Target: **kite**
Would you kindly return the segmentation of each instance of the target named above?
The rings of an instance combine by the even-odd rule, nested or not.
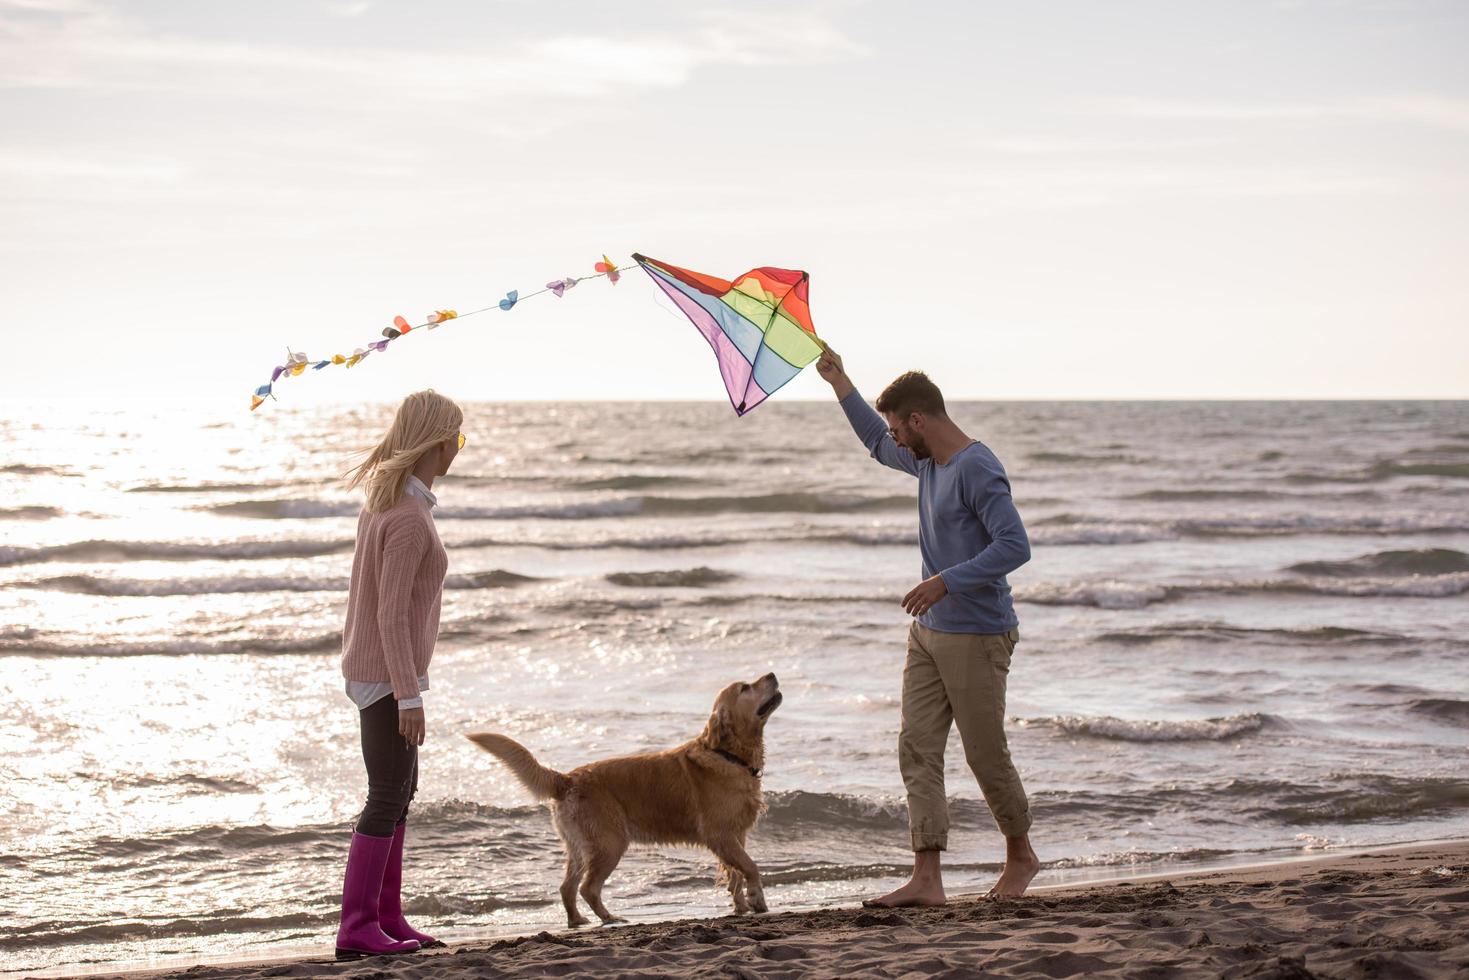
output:
[[[729,398],[738,415],[746,414],[791,379],[827,348],[812,326],[808,300],[808,276],[806,272],[760,267],[741,276],[733,283],[635,254],[633,258],[692,321],[714,349]],[[252,412],[275,395],[274,386],[284,378],[302,375],[309,366],[315,372],[334,365],[352,368],[373,353],[385,353],[390,344],[422,329],[432,330],[446,322],[497,309],[509,313],[522,301],[547,292],[559,298],[579,283],[600,277],[617,284],[622,270],[604,253],[590,276],[571,276],[549,282],[541,289],[523,295],[512,289],[494,304],[462,314],[448,308],[434,311],[417,324],[398,314],[381,332],[381,337],[347,355],[337,354],[315,361],[303,353],[287,350],[286,363],[276,366],[268,382],[253,390],[250,406]]]
[[[813,328],[809,306],[809,277],[807,272],[766,267],[750,270],[732,282],[682,268],[635,253],[632,257],[702,333],[715,353],[729,398],[737,415],[743,416],[796,376],[805,367],[822,354],[826,347]]]

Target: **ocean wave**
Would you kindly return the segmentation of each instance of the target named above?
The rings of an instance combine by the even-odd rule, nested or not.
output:
[[[5,930],[4,944],[18,950],[88,944],[108,945],[113,944],[151,942],[207,936],[225,936],[266,932],[317,932],[338,919],[339,912],[302,912],[271,916],[248,916],[234,910],[208,910],[199,916],[182,919],[92,922],[84,921],[63,922],[42,920]]]
[[[1356,597],[1450,598],[1469,592],[1469,572],[1396,577],[1193,581],[1177,583],[1146,583],[1111,580],[1064,583],[1041,583],[1015,589],[1016,602],[1050,606],[1072,606],[1125,610],[1207,595],[1306,595]],[[345,576],[231,576],[136,579],[74,574],[11,582],[7,588],[57,591],[100,596],[147,597],[225,594],[347,592],[351,580]],[[1309,642],[1403,643],[1397,635],[1325,628],[1291,631],[1252,631],[1220,626],[1185,625],[1101,634],[1100,641],[1140,644],[1180,638],[1210,640],[1254,636]],[[686,569],[607,573],[605,580],[612,584],[632,588],[701,587],[738,580],[738,574],[702,566]],[[724,593],[688,600],[694,604],[726,606],[765,602],[796,603],[890,603],[896,598],[892,593],[824,593],[802,594],[758,592],[745,594]],[[443,585],[448,591],[518,587],[541,579],[503,569],[448,574]],[[650,606],[625,599],[578,598],[545,607],[548,612],[600,615]]]
[[[1411,712],[1438,722],[1455,726],[1469,728],[1469,701],[1457,699],[1439,698],[1427,698],[1410,701],[1407,706]]]
[[[1404,463],[1393,461],[1383,461],[1374,465],[1368,472],[1373,479],[1388,479],[1399,476],[1432,476],[1463,479],[1469,479],[1469,463]]]
[[[1040,605],[1063,606],[1088,606],[1106,609],[1136,609],[1168,600],[1182,593],[1180,587],[1126,582],[1113,580],[1081,583],[1044,583],[1016,589],[1013,596],[1016,601]]]
[[[1028,531],[1031,543],[1044,546],[1130,544],[1176,539],[1180,535],[1170,527],[1142,522],[1118,522],[1111,521],[1056,525],[1049,525],[1043,519]]]
[[[1434,576],[1381,577],[1337,580],[1317,579],[1228,580],[1157,584],[1109,580],[1075,583],[1045,583],[1017,589],[1014,594],[1016,601],[1053,606],[1088,606],[1107,609],[1134,609],[1191,596],[1210,595],[1309,595],[1355,597],[1449,598],[1469,592],[1469,573],[1451,573]]]
[[[79,574],[10,583],[10,588],[28,588],[100,596],[134,597],[183,596],[272,592],[296,592],[347,591],[349,581],[346,577],[319,579],[300,577],[241,577],[235,576],[180,579],[115,579],[92,575]]]
[[[341,649],[342,637],[341,630],[272,637],[228,638],[150,639],[99,642],[89,636],[36,631],[28,628],[0,633],[0,655],[79,657],[169,656],[253,654],[288,654],[317,653]]]
[[[435,518],[449,520],[503,520],[528,519],[577,520],[633,516],[701,516],[728,513],[854,513],[913,508],[914,498],[907,495],[867,496],[851,494],[789,492],[748,495],[691,496],[639,495],[608,500],[561,504],[534,504],[498,507],[470,507],[440,506],[435,509]],[[228,516],[262,519],[306,519],[356,516],[361,507],[356,501],[331,501],[304,499],[261,499],[203,505],[201,509]]]
[[[1429,549],[1387,551],[1365,555],[1346,561],[1315,561],[1292,564],[1286,571],[1309,575],[1333,577],[1359,577],[1389,575],[1415,575],[1434,576],[1469,572],[1469,555],[1453,549],[1435,548]]]
[[[1236,644],[1246,642],[1341,645],[1397,645],[1414,641],[1399,634],[1340,627],[1270,628],[1246,628],[1215,622],[1186,622],[1105,632],[1097,636],[1098,641],[1127,645],[1143,645],[1173,640]]]
[[[351,580],[344,576],[317,578],[298,576],[234,576],[156,579],[122,579],[83,574],[76,574],[10,583],[10,588],[30,588],[102,596],[177,596],[279,592],[346,592]],[[534,581],[532,577],[499,569],[480,572],[449,574],[444,581],[444,588],[453,590],[513,587]]]
[[[909,510],[915,507],[915,498],[911,495],[889,495],[872,497],[852,494],[793,492],[741,496],[677,497],[642,497],[644,513],[669,515],[688,514],[699,515],[732,512],[737,513],[845,513],[894,510]]]
[[[81,475],[74,471],[63,468],[43,465],[23,464],[0,464],[0,473],[30,476],[55,476],[72,477]]]
[[[34,505],[9,508],[0,508],[0,520],[45,520],[61,516],[65,513],[57,507]]]
[[[167,484],[161,483],[141,484],[129,487],[124,492],[131,493],[213,493],[254,492],[306,484],[284,481],[250,482],[222,482],[202,481],[197,483]]]
[[[1138,519],[1124,520],[1067,512],[1029,521],[1032,540],[1044,544],[1081,544],[1130,543],[1184,538],[1281,537],[1311,534],[1334,535],[1363,535],[1454,533],[1469,531],[1469,522],[1456,513],[1407,516],[1377,513],[1275,515],[1202,517],[1183,519]]]
[[[789,830],[802,831],[813,828],[837,828],[849,830],[886,830],[907,827],[907,806],[899,801],[865,798],[846,794],[792,790],[765,793],[767,811],[759,824],[763,830]]]
[[[1330,483],[1359,483],[1382,482],[1405,476],[1425,476],[1455,479],[1469,479],[1469,462],[1405,462],[1401,460],[1380,460],[1361,469],[1353,471],[1299,471],[1287,474],[1282,478],[1288,483],[1303,485]]]
[[[212,777],[189,773],[161,776],[122,774],[112,776],[109,781],[113,787],[172,788],[181,788],[190,793],[210,794],[215,793],[250,793],[259,791],[260,787],[247,781],[221,777]]]
[[[1290,825],[1315,825],[1325,823],[1358,823],[1389,819],[1418,819],[1469,808],[1469,780],[1446,777],[1402,777],[1383,774],[1342,774],[1329,785],[1263,784],[1241,781],[1241,792],[1246,798],[1261,801],[1253,810],[1261,816]]]
[[[643,490],[656,487],[691,486],[707,485],[707,481],[685,476],[671,475],[644,475],[631,474],[626,475],[568,480],[562,485],[570,489],[590,491],[628,491]]]
[[[702,566],[692,569],[612,573],[605,576],[607,581],[615,585],[631,587],[701,587],[731,581],[740,577],[735,573]]]
[[[227,516],[257,519],[303,519],[356,516],[363,506],[357,501],[328,501],[308,499],[264,499],[235,501],[215,504],[200,505],[198,509]]]
[[[1188,863],[1218,860],[1232,856],[1236,851],[1214,848],[1194,848],[1169,851],[1151,851],[1135,850],[1102,852],[1097,854],[1058,859],[1042,863],[1043,869],[1069,869]]]
[[[1148,461],[1138,457],[1115,453],[1073,453],[1044,451],[1029,454],[1026,459],[1035,463],[1051,463],[1071,465],[1106,465],[1119,463],[1136,464]]]
[[[0,547],[0,566],[65,561],[108,562],[138,560],[254,559],[290,557],[312,557],[352,550],[354,543],[351,539],[322,540],[318,539],[191,541],[139,541],[89,540],[31,547]]]
[[[1276,720],[1272,715],[1259,713],[1249,713],[1216,718],[1184,720],[1129,720],[1106,716],[1082,716],[1068,715],[1012,719],[1022,727],[1054,728],[1067,735],[1137,742],[1225,741],[1261,731]]]
[[[1151,490],[1125,495],[1119,499],[1159,502],[1233,500],[1262,500],[1273,499],[1285,495],[1272,491],[1257,489],[1187,489],[1185,490]]]

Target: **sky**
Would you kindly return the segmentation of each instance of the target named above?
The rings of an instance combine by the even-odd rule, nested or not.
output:
[[[242,407],[290,347],[316,358],[362,346],[401,313],[416,323],[434,308],[475,309],[636,251],[727,278],[766,264],[809,271],[814,322],[868,398],[904,369],[926,369],[950,398],[1469,398],[1469,4],[1455,0],[912,2],[785,0],[771,3],[292,0],[0,0],[0,308],[6,319],[1,398],[160,399],[221,410]],[[282,403],[389,401],[426,386],[465,400],[725,398],[709,347],[636,268],[615,287],[598,281],[408,338],[351,371],[335,368],[278,385]],[[812,369],[775,397],[830,397]]]

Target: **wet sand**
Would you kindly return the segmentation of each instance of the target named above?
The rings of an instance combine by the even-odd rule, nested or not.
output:
[[[428,953],[339,964],[328,958],[206,966],[125,974],[135,980],[211,980],[283,977],[371,977],[377,980],[490,977],[1061,977],[1469,977],[1469,840],[1252,867],[1037,890],[1023,900],[1000,903],[958,896],[943,908],[902,910],[831,909],[593,929],[466,943]]]

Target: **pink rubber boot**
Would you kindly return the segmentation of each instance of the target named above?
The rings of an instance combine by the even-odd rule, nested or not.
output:
[[[385,869],[378,907],[380,928],[391,938],[402,940],[417,940],[421,948],[445,947],[445,943],[412,928],[403,917],[401,903],[402,862],[406,829],[406,821],[396,825]]]
[[[379,897],[390,852],[394,847],[394,838],[372,837],[353,832],[343,889],[341,921],[336,941],[336,958],[341,959],[355,959],[367,956],[400,954],[416,951],[420,946],[416,940],[400,941],[389,936],[380,928],[378,919]]]

